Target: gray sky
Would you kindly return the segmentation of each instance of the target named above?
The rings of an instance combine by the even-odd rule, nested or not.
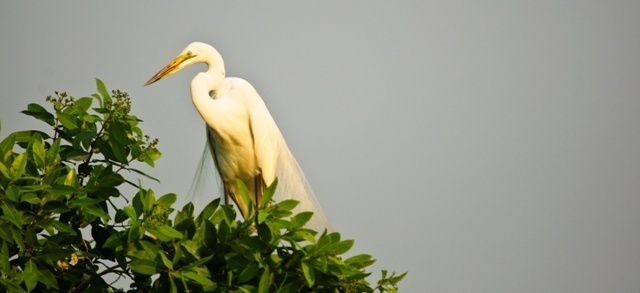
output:
[[[380,269],[410,271],[401,288],[402,292],[639,292],[640,288],[640,53],[640,1],[485,1],[391,2],[349,1],[344,3],[296,2],[140,2],[101,3],[0,1],[1,136],[16,130],[45,126],[19,113],[30,102],[44,103],[44,97],[59,89],[79,97],[95,93],[94,76],[102,79],[109,88],[127,91],[147,133],[159,138],[163,157],[152,172],[163,184],[149,185],[159,194],[170,192],[186,195],[204,145],[203,123],[189,99],[189,82],[202,67],[190,68],[147,88],[142,85],[193,40],[211,43],[225,58],[228,76],[242,77],[252,83],[264,99],[336,230],[357,242],[352,253],[372,253],[378,260],[373,274],[378,278]]]

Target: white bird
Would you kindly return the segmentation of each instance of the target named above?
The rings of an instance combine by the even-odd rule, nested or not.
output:
[[[278,187],[274,200],[294,199],[300,202],[295,211],[310,211],[315,212],[308,226],[318,230],[331,228],[313,192],[299,166],[287,146],[281,133],[262,99],[251,84],[241,78],[225,77],[225,69],[223,59],[216,49],[205,43],[195,42],[190,44],[172,61],[149,80],[145,85],[149,85],[186,67],[198,63],[208,64],[208,71],[198,73],[191,82],[191,96],[195,107],[207,125],[207,144],[219,175],[222,180],[226,204],[229,197],[235,202],[243,217],[248,217],[247,205],[238,194],[236,180],[240,179],[245,183],[254,201],[259,202],[264,189],[278,177]]]

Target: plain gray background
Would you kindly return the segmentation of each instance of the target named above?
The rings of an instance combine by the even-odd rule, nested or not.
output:
[[[26,2],[0,2],[0,44],[2,137],[15,130],[46,126],[19,113],[30,102],[44,103],[44,98],[58,89],[79,97],[95,93],[94,76],[102,79],[110,89],[121,89],[131,94],[135,114],[145,121],[141,127],[159,140],[163,158],[151,172],[163,182],[149,185],[159,194],[170,192],[186,195],[204,145],[203,124],[189,98],[189,81],[205,66],[195,66],[148,87],[141,86],[192,41],[210,42],[225,58],[228,76],[244,77],[256,87],[269,108],[336,230],[357,242],[351,253],[372,253],[378,260],[373,274],[378,277],[380,268],[410,272],[401,287],[401,292],[640,292],[640,126],[640,1],[493,1],[381,2],[361,1],[331,2],[196,2],[164,3],[141,1],[128,3]]]

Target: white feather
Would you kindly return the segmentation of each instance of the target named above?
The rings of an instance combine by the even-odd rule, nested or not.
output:
[[[191,189],[195,201],[199,202],[202,197],[209,198],[214,190],[212,183],[218,182],[218,196],[228,195],[240,208],[240,213],[244,216],[248,215],[247,206],[237,189],[236,180],[242,180],[247,186],[252,198],[258,202],[265,185],[270,185],[277,176],[279,184],[273,199],[277,201],[292,199],[300,202],[295,211],[310,211],[315,214],[306,226],[319,231],[331,228],[307,180],[289,149],[276,124],[262,99],[250,83],[240,78],[225,77],[224,63],[219,53],[212,46],[197,42],[189,45],[183,52],[148,81],[147,85],[190,65],[201,62],[208,64],[208,70],[197,74],[191,83],[191,94],[194,105],[207,125],[207,144],[194,182]],[[216,172],[209,172],[215,168]]]

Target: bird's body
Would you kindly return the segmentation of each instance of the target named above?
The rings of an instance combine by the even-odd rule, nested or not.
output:
[[[226,78],[218,87],[203,91],[210,84],[211,74],[201,73],[192,80],[191,89],[193,101],[200,114],[207,124],[207,141],[217,169],[225,187],[225,194],[230,196],[236,202],[243,216],[247,216],[246,205],[238,195],[236,180],[240,179],[245,183],[254,201],[258,201],[265,186],[275,180],[277,154],[282,138],[279,131],[261,98],[252,86],[243,79],[235,78]],[[270,135],[261,135],[257,133],[269,133]]]
[[[198,73],[191,83],[192,100],[197,110],[207,124],[207,140],[208,146],[223,184],[225,198],[230,197],[238,206],[243,217],[248,217],[247,205],[238,194],[236,180],[240,179],[245,183],[253,200],[259,202],[263,189],[278,177],[279,199],[295,199],[300,201],[299,211],[314,211],[314,228],[329,228],[329,224],[319,206],[315,197],[297,163],[291,154],[276,124],[262,99],[250,83],[240,78],[226,77],[223,59],[215,49],[207,44],[197,42],[189,45],[180,55],[148,81],[146,86],[191,64],[202,62],[208,65],[208,71]]]

